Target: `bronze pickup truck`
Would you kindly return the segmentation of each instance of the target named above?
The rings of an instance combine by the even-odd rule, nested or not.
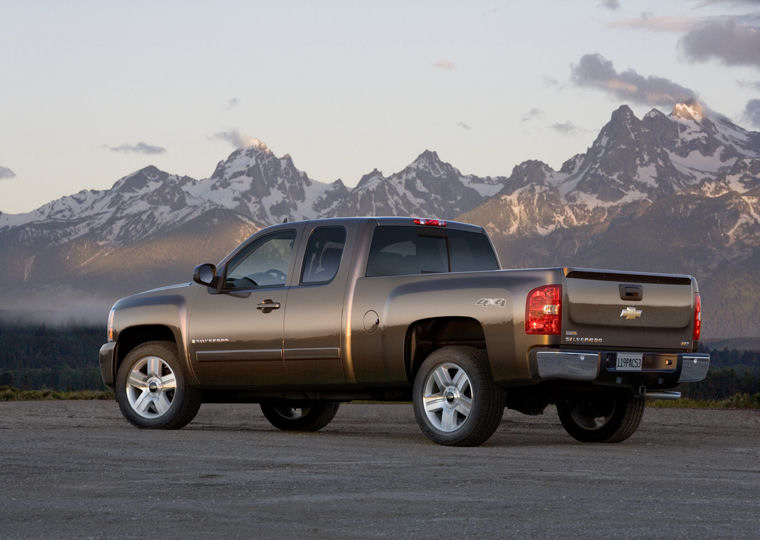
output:
[[[701,306],[697,283],[692,276],[565,268],[502,270],[488,235],[478,226],[432,219],[392,218],[343,218],[278,224],[255,233],[217,265],[203,264],[195,269],[193,282],[154,290],[118,300],[109,314],[107,343],[99,351],[103,382],[113,389],[124,417],[142,428],[180,428],[192,420],[203,402],[257,402],[272,425],[284,430],[317,430],[331,422],[341,402],[353,400],[412,401],[418,426],[429,439],[444,445],[480,445],[496,431],[506,406],[527,414],[541,414],[549,404],[555,404],[562,424],[572,438],[587,442],[620,442],[632,435],[640,423],[647,398],[674,399],[678,384],[705,379],[710,356],[696,352],[701,328]]]

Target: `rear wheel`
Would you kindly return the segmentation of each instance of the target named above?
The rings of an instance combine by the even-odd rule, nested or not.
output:
[[[326,426],[335,416],[339,407],[339,402],[329,401],[293,401],[282,400],[271,402],[266,402],[259,404],[264,415],[273,426],[285,431],[316,431]]]
[[[464,347],[445,347],[435,351],[424,361],[416,375],[413,393],[414,412],[419,428],[430,439],[438,444],[454,446],[477,446],[486,441],[497,429],[504,411],[505,401],[503,390],[493,381],[485,355],[475,349]]]
[[[583,397],[574,397],[565,399],[557,403],[557,409],[560,420],[566,431],[575,439],[582,442],[596,442],[615,443],[623,441],[630,437],[639,427],[645,407],[644,399],[628,394],[615,394],[593,395]]]
[[[177,429],[183,427],[195,417],[201,405],[201,392],[188,386],[179,362],[175,344],[168,342],[153,341],[141,344],[130,352],[119,367],[115,388],[116,399],[123,414],[132,424],[142,428],[165,429]]]

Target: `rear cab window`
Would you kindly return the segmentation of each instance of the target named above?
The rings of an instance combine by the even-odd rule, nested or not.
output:
[[[333,280],[339,269],[346,238],[346,229],[341,226],[328,226],[315,228],[309,239],[305,253],[300,282],[301,285],[321,284],[328,283]]]
[[[366,273],[367,277],[494,270],[500,269],[492,247],[485,234],[448,228],[399,226],[379,226],[375,229],[368,260]]]

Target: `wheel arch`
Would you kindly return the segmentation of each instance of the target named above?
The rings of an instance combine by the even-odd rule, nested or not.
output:
[[[180,346],[181,342],[179,329],[167,325],[155,324],[147,324],[143,325],[138,325],[126,328],[120,331],[118,337],[115,354],[114,371],[114,378],[118,373],[119,369],[126,356],[135,348],[144,343],[152,341],[163,341],[173,343],[177,349],[178,358],[183,366],[186,365],[183,347]]]
[[[446,346],[467,346],[482,351],[488,357],[484,328],[479,320],[469,317],[446,316],[418,320],[411,324],[407,329],[405,341],[405,365],[407,381],[413,383],[417,372],[423,362],[433,351]]]

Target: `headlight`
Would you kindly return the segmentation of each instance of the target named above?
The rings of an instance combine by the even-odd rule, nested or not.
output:
[[[107,333],[107,337],[109,342],[113,342],[115,339],[114,324],[115,308],[112,307],[109,313],[108,320]]]

